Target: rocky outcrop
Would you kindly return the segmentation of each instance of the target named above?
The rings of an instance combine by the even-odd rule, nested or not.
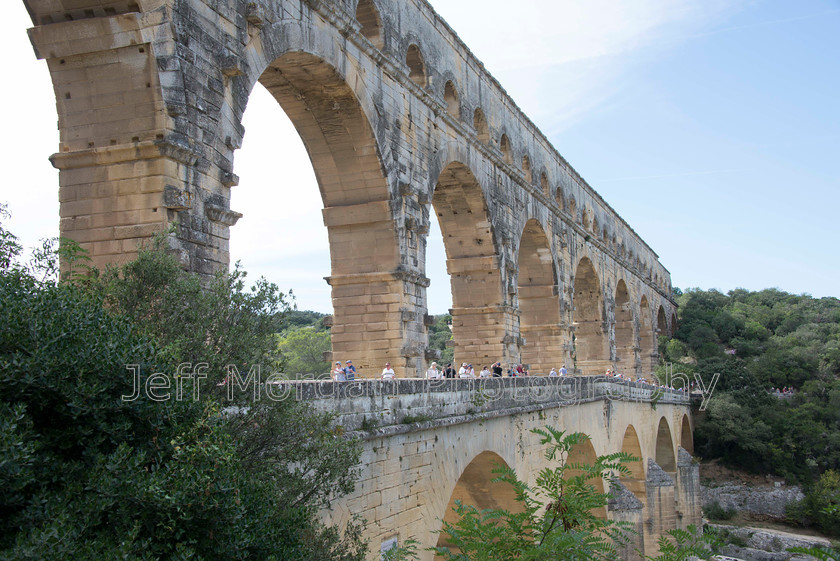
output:
[[[794,547],[829,547],[831,542],[827,539],[765,529],[719,525],[708,525],[717,531],[727,545],[722,548],[721,554],[746,561],[787,561],[810,560],[814,559],[813,557],[789,553],[787,549]]]
[[[733,509],[756,518],[783,520],[785,516],[785,511],[788,504],[805,498],[799,486],[786,486],[782,485],[778,487],[750,486],[734,483],[727,483],[720,486],[714,487],[701,486],[702,505],[717,502],[725,509]]]

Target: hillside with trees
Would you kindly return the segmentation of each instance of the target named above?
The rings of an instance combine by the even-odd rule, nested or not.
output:
[[[775,289],[752,292],[740,289],[725,293],[692,289],[679,294],[679,327],[673,339],[660,338],[660,354],[664,361],[692,378],[698,373],[708,384],[716,372],[721,375],[707,410],[697,416],[694,451],[705,460],[717,458],[727,466],[757,473],[775,474],[804,485],[808,491],[807,499],[790,515],[801,522],[817,524],[825,531],[837,532],[840,525],[840,370],[840,300],[791,294]]]

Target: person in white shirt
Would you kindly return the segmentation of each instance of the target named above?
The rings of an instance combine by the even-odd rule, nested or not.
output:
[[[567,368],[566,370],[565,364],[563,364],[559,372],[559,373],[561,377],[565,377],[567,374]]]
[[[437,368],[437,362],[432,362],[429,368],[426,373],[426,379],[436,379],[440,378],[440,372]]]
[[[395,373],[391,366],[390,362],[386,362],[385,367],[382,372],[381,377],[383,379],[394,379],[395,377]]]
[[[461,378],[465,377],[464,375],[467,371],[467,363],[462,363],[461,367],[459,369],[458,373]]]
[[[492,376],[492,375],[488,367],[488,366],[485,365],[480,372],[480,377],[483,378],[488,378]]]
[[[556,377],[559,375],[554,367],[552,367],[549,374],[549,377]]]
[[[342,366],[340,361],[335,362],[335,367],[333,371],[333,377],[334,381],[346,381],[346,377],[344,368]]]

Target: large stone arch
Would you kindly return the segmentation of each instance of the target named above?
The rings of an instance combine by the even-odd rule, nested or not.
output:
[[[658,355],[658,337],[663,336],[668,336],[669,333],[667,317],[663,306],[661,305],[657,309],[656,328],[656,352]]]
[[[543,228],[536,219],[530,219],[525,225],[521,236],[517,258],[518,301],[519,307],[520,333],[525,341],[521,351],[522,362],[528,365],[532,374],[547,374],[552,366],[558,368],[565,360],[563,354],[563,334],[560,326],[561,322],[559,292],[556,267],[552,254],[550,242]]]
[[[376,305],[373,294],[389,293],[401,300],[403,289],[400,280],[381,274],[398,269],[400,251],[390,207],[390,188],[380,156],[374,131],[356,95],[332,65],[315,55],[298,51],[284,53],[272,60],[258,79],[290,118],[309,153],[324,205],[323,218],[328,230],[331,260],[331,274],[328,280],[332,288],[333,309],[332,348],[334,356],[353,358],[360,370],[371,370],[390,360],[401,375],[415,371],[417,367],[407,356],[403,362],[381,344],[390,340],[389,348],[401,348],[405,334],[392,328],[401,319],[398,314]],[[359,285],[370,287],[372,282],[377,288],[360,291]]]
[[[627,374],[635,373],[635,335],[633,317],[633,310],[628,289],[624,279],[619,279],[616,286],[614,313],[615,317],[614,332],[616,367],[618,371]]]
[[[516,491],[513,486],[505,482],[493,481],[498,475],[493,471],[498,467],[509,467],[502,457],[491,451],[484,451],[474,457],[461,474],[452,492],[442,518],[443,521],[453,524],[458,520],[457,514],[453,511],[457,500],[466,505],[476,506],[479,510],[491,508],[500,508],[515,512],[521,512],[521,505],[516,499]],[[449,546],[448,535],[442,532],[438,535],[437,547]]]
[[[639,306],[638,321],[639,343],[639,359],[637,362],[637,375],[648,377],[651,373],[653,368],[653,357],[656,344],[651,319],[652,312],[646,295],[642,295]]]
[[[611,366],[608,335],[604,329],[604,302],[599,277],[591,260],[587,257],[582,257],[576,268],[573,287],[573,313],[575,368],[585,375],[603,374]]]
[[[476,177],[467,165],[458,161],[452,161],[445,164],[437,178],[432,197],[432,211],[439,222],[443,238],[452,293],[453,306],[451,310],[455,360],[473,363],[494,362],[502,357],[504,352],[502,341],[508,321],[508,314],[503,306],[502,280],[492,223],[484,193]]]

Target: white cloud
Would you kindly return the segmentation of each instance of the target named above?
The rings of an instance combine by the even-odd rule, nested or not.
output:
[[[521,0],[513,10],[508,0],[432,0],[432,4],[474,53],[495,76],[526,114],[546,132],[561,130],[608,103],[624,84],[625,77],[647,59],[707,28],[710,23],[722,20],[746,1],[707,0],[629,0],[618,2],[611,0],[562,0],[551,2],[540,0]]]

